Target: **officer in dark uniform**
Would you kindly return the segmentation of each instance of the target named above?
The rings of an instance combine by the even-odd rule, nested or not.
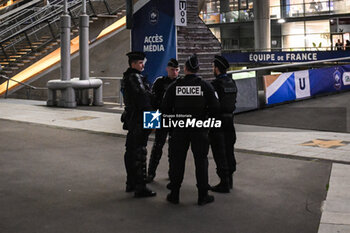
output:
[[[179,67],[178,62],[175,58],[171,58],[168,63],[166,68],[168,75],[157,78],[152,87],[152,93],[154,96],[154,105],[156,109],[160,109],[163,98],[166,90],[171,83],[178,77],[179,73]],[[156,129],[155,136],[155,141],[153,145],[150,157],[148,171],[147,182],[152,182],[156,174],[156,170],[162,155],[162,150],[166,140],[169,130],[164,128]]]
[[[236,162],[234,154],[234,144],[236,140],[236,135],[235,131],[233,114],[235,107],[237,92],[237,88],[234,80],[226,74],[226,70],[230,67],[228,62],[223,56],[215,56],[213,69],[216,79],[211,82],[218,96],[220,104],[220,116],[219,118],[222,122],[222,127],[210,129],[209,137],[214,159],[217,167],[217,173],[220,179],[220,183],[212,187],[212,191],[223,193],[228,193],[232,187],[232,176],[236,169]]]
[[[142,52],[131,52],[127,54],[129,61],[129,67],[123,75],[122,86],[122,90],[124,98],[125,110],[122,116],[122,122],[124,122],[123,128],[128,130],[126,142],[126,151],[124,157],[127,175],[126,192],[134,192],[134,197],[151,197],[157,194],[146,187],[146,163],[147,149],[146,149],[148,138],[150,131],[143,129],[143,111],[148,111],[153,110],[151,103],[151,98],[152,96],[150,88],[146,81],[145,77],[141,76],[141,71],[143,71],[145,63],[145,54]]]
[[[179,191],[183,180],[184,174],[186,155],[190,144],[194,157],[196,170],[196,174],[198,193],[198,205],[204,205],[214,201],[214,197],[208,194],[209,185],[208,184],[208,160],[207,156],[209,148],[208,133],[208,128],[173,128],[169,141],[170,145],[170,168],[169,173],[170,182],[167,187],[171,190],[167,197],[168,202],[175,204],[179,203]],[[185,77],[178,79],[170,85],[166,92],[162,105],[163,113],[168,114],[176,114],[184,117],[179,119],[184,121],[194,119],[204,121],[208,117],[213,117],[219,112],[219,103],[212,86],[208,83],[196,75],[199,69],[197,55],[193,55],[186,61],[184,69]],[[179,120],[178,117],[172,120]],[[191,118],[187,117],[191,114]]]

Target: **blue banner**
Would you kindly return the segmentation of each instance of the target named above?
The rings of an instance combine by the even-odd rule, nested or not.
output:
[[[329,68],[325,68],[308,70],[286,73],[279,75],[270,75],[264,76],[266,103],[269,104],[273,104],[300,99],[306,98],[320,94],[329,93],[346,90],[350,90],[350,65],[345,65],[343,66],[338,66]]]
[[[132,35],[132,51],[141,51],[145,52],[147,60],[143,74],[147,76],[148,81],[152,84],[156,78],[163,75],[167,75],[166,68],[169,58],[176,58],[176,31],[174,15],[174,0],[151,0],[135,13],[134,12]]]
[[[228,53],[223,53],[223,56],[231,63],[280,63],[301,62],[306,62],[323,60],[328,59],[346,57],[350,56],[350,51],[295,51],[291,52],[260,52]]]

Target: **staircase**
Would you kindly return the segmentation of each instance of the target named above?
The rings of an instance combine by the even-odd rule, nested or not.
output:
[[[42,6],[42,5],[31,8],[27,8],[15,13],[0,21],[0,28],[3,29],[0,33],[0,64],[2,68],[0,73],[8,77],[12,77],[53,51],[60,47],[60,17],[63,11],[63,0],[50,1],[49,5]],[[91,0],[87,2],[87,13],[90,17],[90,27],[94,27],[95,22],[98,22],[100,18],[107,17],[112,17],[114,22],[125,15],[125,8],[123,0]],[[79,16],[81,12],[81,6],[82,0],[71,0],[68,5],[72,23],[71,39],[79,35]],[[0,84],[6,81],[0,78]]]
[[[198,0],[187,0],[187,27],[178,27],[177,33],[178,37],[178,57],[179,63],[183,65],[191,54],[196,53],[200,62],[200,66],[199,75],[206,79],[213,78],[213,72],[212,63],[215,55],[221,54],[221,45],[217,38],[216,38],[200,18],[198,15]]]

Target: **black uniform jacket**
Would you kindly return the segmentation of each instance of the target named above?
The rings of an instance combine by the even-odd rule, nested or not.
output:
[[[170,84],[176,80],[174,79],[172,79],[167,76],[161,76],[156,79],[152,87],[152,93],[154,97],[154,102],[153,104],[156,109],[160,109],[161,105],[165,92]]]
[[[205,119],[209,116],[210,117],[215,117],[219,111],[219,104],[218,100],[215,95],[215,92],[211,84],[203,80],[195,74],[191,74],[181,78],[179,78],[169,86],[165,94],[162,104],[162,109],[163,113],[172,114],[179,114],[190,115],[194,118],[199,119]]]
[[[216,92],[217,92],[220,104],[220,110],[221,114],[229,113],[233,113],[235,109],[236,99],[237,93],[237,89],[235,81],[230,77],[225,74],[222,74],[218,76],[217,75],[216,79],[211,82]]]
[[[132,119],[139,121],[142,121],[143,111],[149,111],[153,110],[151,103],[152,94],[149,86],[145,79],[138,70],[132,68],[128,68],[123,77],[121,89],[123,94],[125,107],[124,120],[124,121]]]

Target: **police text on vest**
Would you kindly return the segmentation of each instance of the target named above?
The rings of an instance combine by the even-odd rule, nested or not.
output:
[[[201,90],[201,86],[177,86],[176,89],[176,96],[201,96],[202,94]]]

